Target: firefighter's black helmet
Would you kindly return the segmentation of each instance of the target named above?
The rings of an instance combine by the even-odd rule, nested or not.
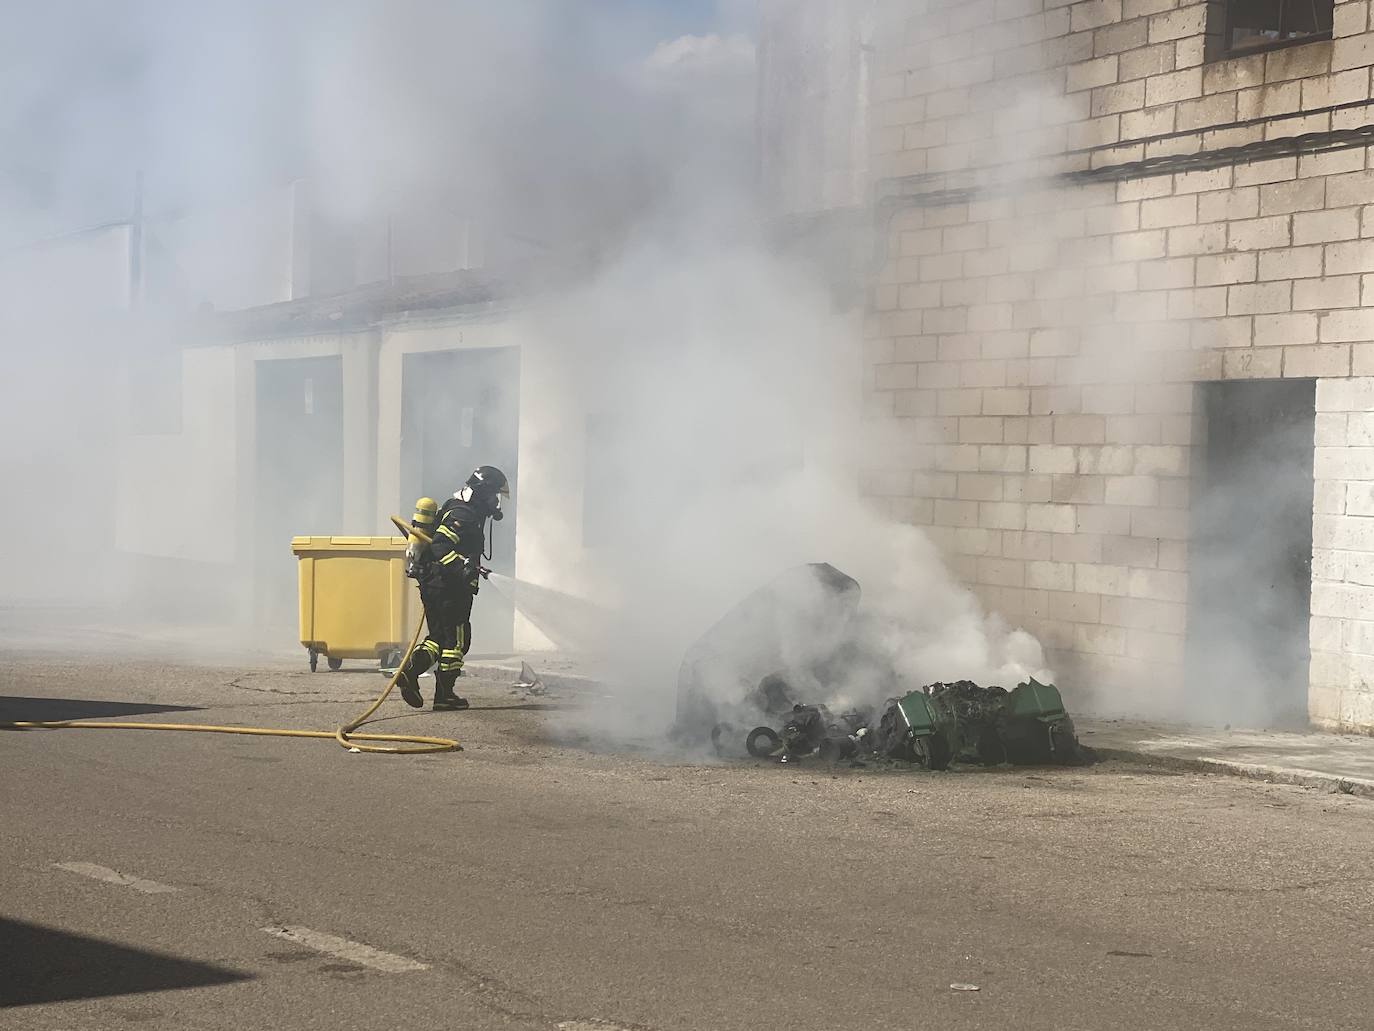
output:
[[[504,473],[498,468],[490,465],[483,465],[474,471],[466,482],[466,486],[472,490],[474,495],[499,496],[510,497],[510,492],[508,480]]]

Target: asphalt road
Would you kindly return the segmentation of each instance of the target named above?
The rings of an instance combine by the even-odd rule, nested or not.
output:
[[[327,742],[95,731],[0,733],[0,1028],[387,1028],[898,1029],[1369,1029],[1373,1006],[1374,802],[1294,788],[1109,762],[1088,770],[999,770],[932,774],[677,760],[586,750],[578,696],[547,703],[512,694],[505,679],[469,678],[473,711],[438,715],[388,703],[386,729],[461,737],[464,753],[407,758],[350,754]],[[382,685],[375,673],[305,674],[289,668],[207,669],[130,660],[63,660],[6,651],[0,664],[0,719],[99,714],[98,706],[52,704],[57,699],[193,707],[133,719],[333,728]]]

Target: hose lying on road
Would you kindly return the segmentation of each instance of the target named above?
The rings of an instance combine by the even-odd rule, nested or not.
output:
[[[461,745],[455,740],[432,737],[365,733],[354,734],[357,729],[368,721],[393,690],[407,661],[417,645],[425,622],[422,614],[406,652],[386,687],[364,712],[348,723],[331,732],[258,727],[245,727],[193,724],[69,720],[65,721],[28,721],[0,722],[0,729],[27,730],[92,729],[120,729],[235,734],[240,735],[332,739],[344,747],[364,752],[390,754],[415,754],[461,750]],[[399,744],[371,744],[367,742],[394,742]]]

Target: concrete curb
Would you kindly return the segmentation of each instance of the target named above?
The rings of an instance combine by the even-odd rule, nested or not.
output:
[[[1100,758],[1132,761],[1192,772],[1207,772],[1304,787],[1367,798],[1374,798],[1374,781],[1307,770],[1241,762],[1205,757],[1189,757],[1115,747],[1099,747],[1089,744]]]

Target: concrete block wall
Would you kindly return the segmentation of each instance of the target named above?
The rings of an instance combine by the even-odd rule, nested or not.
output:
[[[1374,151],[1362,146],[1074,184],[1055,175],[1374,123],[1370,75],[1374,44],[1368,0],[1338,2],[1335,39],[1230,60],[1209,61],[1208,6],[1156,0],[984,0],[939,2],[908,12],[902,30],[879,40],[871,124],[877,196],[895,198],[879,231],[885,250],[866,327],[868,413],[921,443],[915,460],[875,461],[867,487],[896,516],[924,525],[987,604],[1041,636],[1065,675],[1113,689],[1165,677],[1182,659],[1187,623],[1191,475],[1200,429],[1194,395],[1200,381],[1277,377],[1322,379],[1374,376]],[[1313,718],[1333,724],[1374,727],[1374,709],[1360,717],[1329,657],[1358,655],[1314,616]]]
[[[1224,60],[1207,60],[1218,44],[1206,33],[1225,16],[1221,4],[1150,0],[903,0],[890,4],[886,24],[875,36],[877,52],[870,114],[874,177],[879,181],[898,176],[952,176],[976,171],[982,180],[1021,179],[1033,173],[1104,167],[1156,157],[1239,146],[1263,140],[1362,125],[1370,122],[1370,69],[1374,62],[1374,25],[1370,19],[1370,0],[1337,0],[1333,39]]]
[[[1088,293],[1087,267],[1061,263],[1073,240],[1114,244],[1114,236],[1088,237],[1081,228],[1051,246],[993,243],[967,255],[979,273],[947,281],[935,292],[886,291],[870,321],[870,412],[899,422],[926,446],[911,469],[882,469],[870,486],[881,491],[894,514],[922,524],[989,605],[1038,634],[1050,648],[1076,656],[1086,677],[1180,659],[1185,625],[1187,511],[1193,430],[1193,381],[1199,360],[1221,365],[1220,351],[1192,351],[1188,336],[1170,328],[1165,307],[1133,313],[1131,323],[1114,321],[1130,306],[1142,262],[1125,260],[1110,267],[1104,283],[1120,282],[1120,292]],[[1116,206],[1101,188],[1018,197],[1013,208],[1071,211],[1088,197]],[[960,207],[906,212],[897,221],[924,227],[932,220],[963,225],[980,214]],[[1017,218],[1014,212],[991,221],[996,239]],[[908,258],[896,257],[884,274],[898,278]],[[1117,364],[1097,360],[1136,349]]]
[[[1374,377],[1318,380],[1315,464],[1314,539],[1311,631],[1312,662],[1308,714],[1315,724],[1338,730],[1367,730],[1374,725]]]

